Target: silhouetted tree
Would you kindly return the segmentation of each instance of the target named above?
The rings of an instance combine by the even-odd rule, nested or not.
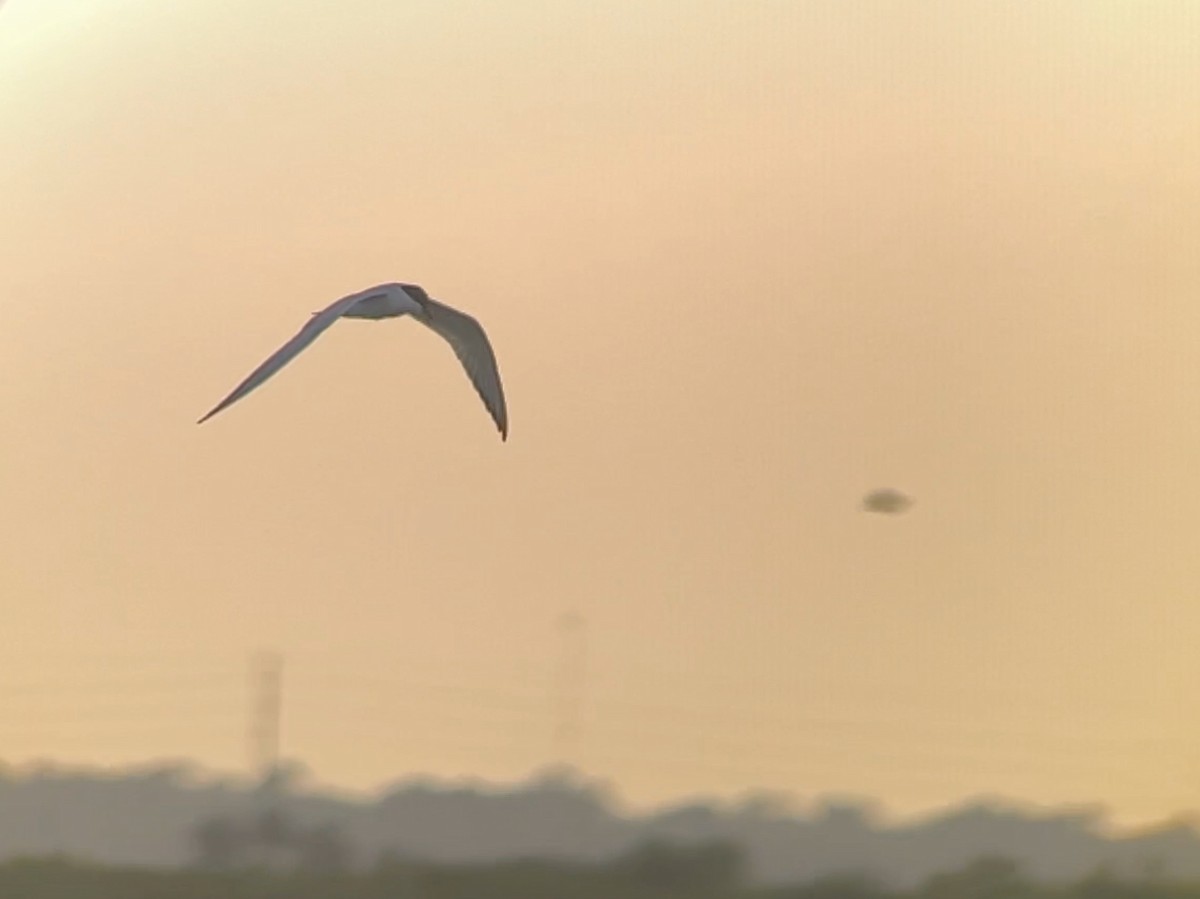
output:
[[[193,841],[195,848],[196,864],[204,868],[222,870],[234,867],[240,863],[245,842],[245,835],[235,822],[226,817],[216,817],[202,822],[193,830]]]
[[[1138,888],[1120,879],[1109,864],[1101,864],[1083,878],[1074,888],[1073,895],[1079,899],[1131,899],[1143,895]]]
[[[296,828],[286,813],[277,807],[272,807],[261,812],[255,821],[253,827],[253,839],[259,844],[266,847],[277,848],[290,846],[293,842],[296,834]]]
[[[335,825],[327,824],[298,835],[296,841],[300,856],[299,864],[303,869],[329,873],[349,871],[352,859],[351,849],[339,830]]]
[[[1024,894],[1028,887],[1021,877],[1018,864],[1007,857],[985,856],[974,861],[958,871],[935,875],[928,880],[922,892],[929,899],[1008,899]]]
[[[849,873],[822,877],[811,883],[773,894],[775,899],[885,899],[893,894],[869,875],[858,873]]]
[[[642,886],[676,890],[702,888],[714,890],[731,889],[737,886],[743,878],[745,866],[743,853],[739,848],[727,842],[719,841],[690,846],[675,845],[662,840],[651,840],[635,848],[614,863],[614,869],[622,875]]]

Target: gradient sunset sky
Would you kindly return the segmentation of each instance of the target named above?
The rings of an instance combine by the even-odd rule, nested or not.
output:
[[[1103,802],[1124,822],[1200,807],[1200,6],[1190,1],[494,0],[8,0],[0,14],[0,414],[6,436],[0,473],[0,758],[108,764],[187,754],[220,770],[245,767],[246,660],[264,646],[286,656],[285,747],[326,783],[364,789],[413,771],[511,781],[552,759],[559,616],[572,610],[587,620],[587,695],[575,761],[635,804],[752,789],[869,794],[903,814],[986,793],[1045,803]],[[200,428],[194,422],[321,306],[387,279],[413,281],[481,320],[493,340],[509,400],[511,439],[503,445],[447,346],[413,321],[339,323],[267,386]],[[904,517],[863,515],[861,495],[887,485],[917,497]]]

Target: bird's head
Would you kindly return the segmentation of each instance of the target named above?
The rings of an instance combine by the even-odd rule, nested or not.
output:
[[[415,284],[401,283],[396,285],[403,293],[423,307],[432,299],[423,288]]]

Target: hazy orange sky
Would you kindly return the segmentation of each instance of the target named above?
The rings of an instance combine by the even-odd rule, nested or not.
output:
[[[588,621],[588,696],[576,761],[635,803],[751,789],[872,794],[901,814],[987,792],[1047,803],[1102,801],[1124,822],[1200,807],[1200,467],[1200,8],[1190,1],[928,2],[450,0],[9,0],[0,16],[0,415],[5,423],[0,552],[2,757],[110,764],[186,754],[222,770],[245,766],[246,659],[261,646],[286,655],[285,748],[325,782],[363,789],[412,771],[513,780],[551,759],[558,616],[573,608]],[[200,428],[194,422],[322,305],[382,280],[411,280],[483,321],[495,345],[510,404],[511,438],[503,445],[447,346],[414,322],[341,322],[266,387]],[[919,499],[903,518],[863,515],[861,494],[890,484]]]

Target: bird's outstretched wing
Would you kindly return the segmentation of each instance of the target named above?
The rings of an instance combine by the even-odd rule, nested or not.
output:
[[[475,318],[427,297],[422,299],[423,314],[413,315],[449,343],[499,430],[503,441],[507,438],[508,422],[505,398],[494,352],[485,331]]]
[[[202,423],[257,388],[282,368],[354,305],[364,298],[362,294],[354,294],[337,300],[325,309],[313,315],[300,331],[259,366],[224,399],[197,422]]]

